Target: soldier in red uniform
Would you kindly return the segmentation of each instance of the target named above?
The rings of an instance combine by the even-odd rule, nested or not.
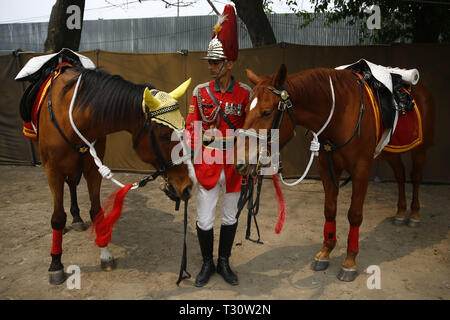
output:
[[[197,86],[194,90],[186,122],[186,129],[191,137],[191,147],[195,150],[199,150],[194,158],[194,167],[199,186],[197,201],[198,218],[197,223],[197,233],[203,260],[202,268],[195,281],[195,285],[199,287],[204,286],[216,269],[213,260],[213,227],[217,202],[221,191],[223,192],[222,221],[220,232],[217,272],[222,275],[225,281],[233,285],[238,285],[238,279],[235,273],[230,268],[229,261],[237,227],[236,214],[241,185],[241,176],[234,171],[232,151],[233,153],[234,130],[242,127],[245,119],[245,107],[250,98],[251,90],[248,86],[235,80],[231,73],[234,63],[238,56],[238,49],[237,26],[235,12],[233,6],[227,5],[214,28],[213,36],[208,48],[207,56],[202,59],[208,60],[208,68],[213,80]]]

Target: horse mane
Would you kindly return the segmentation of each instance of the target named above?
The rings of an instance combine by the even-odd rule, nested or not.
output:
[[[94,69],[87,69],[80,67],[75,67],[71,69],[80,74],[82,78],[75,101],[74,110],[78,110],[82,111],[88,109],[96,125],[112,125],[119,121],[136,122],[143,118],[142,106],[143,92],[147,86],[150,90],[155,88],[149,84],[136,84],[124,79],[118,75],[112,75],[105,71],[98,68]],[[74,77],[63,87],[62,94],[65,94],[77,83],[78,77]]]
[[[335,89],[336,91],[338,83],[340,88],[353,85],[356,78],[350,77],[348,76],[352,74],[350,70],[338,70],[326,68],[316,68],[302,71],[288,76],[286,80],[286,85],[291,88],[297,88],[290,93],[290,95],[300,95],[304,101],[308,97],[315,98],[313,97],[321,96],[326,97],[331,95],[329,78],[331,77]]]

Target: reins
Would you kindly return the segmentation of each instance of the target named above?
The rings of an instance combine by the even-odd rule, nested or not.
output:
[[[191,275],[187,270],[187,247],[186,243],[187,235],[187,222],[188,214],[187,216],[188,204],[188,200],[185,200],[184,207],[184,219],[183,226],[184,230],[183,245],[183,249],[181,262],[180,267],[179,276],[177,281],[176,283],[178,286],[180,282],[185,279],[190,279]]]
[[[330,85],[332,97],[332,104],[330,112],[328,117],[326,121],[322,127],[321,127],[317,133],[311,131],[313,137],[310,145],[310,149],[311,153],[309,161],[305,170],[301,177],[296,181],[292,183],[288,183],[283,180],[282,172],[279,173],[280,179],[283,184],[289,186],[294,186],[304,180],[310,169],[315,156],[316,158],[319,154],[320,147],[320,143],[318,138],[320,134],[324,131],[330,122],[335,110],[335,98],[334,89],[332,81],[330,76]],[[294,129],[295,131],[295,126]]]
[[[252,174],[243,177],[240,198],[238,204],[238,208],[237,219],[246,203],[247,203],[248,212],[247,223],[246,239],[250,240],[257,243],[261,243],[259,230],[256,218],[259,208],[260,195],[261,191],[263,175],[259,173],[259,160],[257,167]],[[251,131],[239,130],[238,134],[246,135],[256,137],[260,139],[264,139],[269,145],[271,142],[271,134],[274,129],[279,130],[285,113],[287,112],[293,124],[294,135],[291,138],[295,136],[296,120],[292,109],[293,105],[284,84],[280,91],[272,87],[268,88],[271,92],[279,97],[279,101],[276,114],[273,122],[271,131],[268,135],[264,136]],[[286,183],[283,179],[282,174],[282,170],[277,170],[283,185],[293,186],[301,182],[306,176],[309,171],[315,156],[317,156],[320,149],[320,144],[318,138],[328,125],[333,115],[335,107],[335,98],[333,84],[330,76],[330,84],[332,95],[332,105],[330,113],[325,123],[317,133],[312,132],[313,136],[310,147],[311,153],[310,159],[306,169],[302,176],[295,183]],[[280,208],[279,220],[275,229],[276,233],[280,233],[285,217],[285,205],[283,197],[277,181],[276,172],[273,175],[274,188],[275,187]],[[258,239],[254,240],[250,239],[251,220],[252,216],[258,233]],[[254,199],[255,184],[257,185],[256,190],[256,198]],[[258,157],[260,161],[261,153]]]
[[[264,244],[261,240],[259,228],[256,218],[259,210],[259,205],[261,190],[262,189],[263,175],[254,174],[250,174],[242,178],[241,183],[241,191],[240,196],[238,202],[238,210],[236,216],[238,220],[241,213],[246,203],[247,205],[248,213],[247,220],[246,239],[259,244]],[[251,232],[251,221],[253,217],[258,236],[258,240],[254,240],[250,238]],[[255,185],[256,183],[256,198],[254,197]]]
[[[183,150],[184,156],[175,161],[167,161],[164,157],[157,143],[152,124],[151,123],[152,117],[175,110],[179,106],[169,106],[153,112],[143,103],[143,109],[147,117],[133,143],[135,149],[144,130],[148,128],[149,132],[150,146],[155,153],[158,165],[157,171],[135,183],[124,185],[117,180],[113,178],[113,173],[99,158],[94,147],[95,141],[91,143],[83,136],[74,123],[72,114],[75,101],[82,75],[80,74],[78,78],[69,108],[69,118],[72,128],[78,136],[87,146],[91,155],[99,169],[98,170],[102,177],[109,179],[122,188],[112,195],[115,195],[114,207],[110,213],[105,218],[105,212],[102,210],[94,220],[94,226],[97,232],[97,237],[96,244],[102,247],[108,244],[113,225],[120,215],[122,210],[123,201],[128,191],[144,187],[148,182],[153,181],[159,176],[167,172],[167,170],[184,162],[185,160],[190,159],[191,155],[186,152],[187,148],[185,147],[182,132],[175,131],[183,144]],[[183,251],[179,278],[177,281],[177,286],[184,279],[192,277],[187,271],[187,247],[186,245],[188,200],[185,200],[184,217],[184,236]],[[165,189],[163,190],[170,199],[176,202],[175,209],[178,212],[181,199],[173,196]]]
[[[157,171],[150,175],[145,177],[138,182],[133,183],[131,189],[132,190],[145,186],[149,181],[153,181],[160,175],[164,173],[173,166],[178,165],[185,161],[189,157],[190,159],[190,154],[185,155],[176,161],[167,161],[162,155],[157,143],[152,129],[151,122],[152,115],[147,106],[146,111],[147,119],[145,120],[140,132],[136,138],[133,145],[134,149],[137,145],[138,139],[146,127],[149,127],[149,130],[151,147],[155,152],[158,163]],[[120,187],[124,187],[124,184],[113,178],[113,174],[109,168],[105,165],[102,162],[99,158],[94,147],[95,141],[91,143],[83,136],[76,126],[73,120],[73,111],[74,103],[78,90],[79,85],[81,81],[82,75],[80,74],[79,78],[78,78],[69,108],[69,119],[73,129],[78,136],[85,144],[89,149],[89,151],[99,169],[98,170],[102,177],[110,180]]]
[[[361,123],[364,111],[363,94],[363,85],[365,78],[362,79],[356,78],[360,85],[360,96],[361,104],[357,124],[355,129],[349,139],[340,145],[334,145],[330,140],[326,140],[322,145],[319,141],[319,135],[326,129],[330,122],[334,113],[335,107],[335,96],[333,84],[331,77],[329,77],[332,100],[332,106],[328,117],[326,121],[317,133],[311,131],[313,137],[311,141],[310,148],[311,153],[309,161],[305,170],[301,177],[293,183],[288,183],[283,180],[282,172],[279,172],[280,179],[284,185],[290,186],[294,186],[304,180],[310,169],[314,158],[318,156],[321,148],[326,152],[328,165],[330,176],[334,185],[339,189],[335,176],[333,168],[333,152],[349,144],[357,134],[360,134]],[[278,124],[276,127],[277,119],[282,118],[284,111],[287,110],[294,124],[294,134],[296,125],[292,110],[292,104],[289,98],[289,95],[283,86],[282,92],[270,87],[268,88],[280,98],[277,115],[275,117],[273,127],[280,128],[281,126],[281,120],[278,120]],[[348,179],[343,185],[349,181]]]

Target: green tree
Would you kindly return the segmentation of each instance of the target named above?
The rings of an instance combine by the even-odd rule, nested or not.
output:
[[[292,0],[286,0],[286,2],[295,13],[306,20],[302,27],[306,26],[310,23],[320,14],[325,15],[327,25],[349,17],[349,24],[354,24],[358,21],[366,21],[370,14],[364,11],[373,5],[379,6],[381,14],[381,28],[372,30],[375,32],[370,32],[365,23],[362,24],[360,32],[361,38],[368,38],[377,43],[405,42],[424,43],[450,43],[450,0],[402,0],[396,1],[384,0],[308,0],[314,5],[314,13],[298,10],[298,1]]]

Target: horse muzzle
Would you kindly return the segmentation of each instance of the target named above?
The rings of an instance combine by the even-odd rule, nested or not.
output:
[[[256,173],[257,167],[256,165],[252,164],[236,164],[234,167],[236,171],[239,175],[246,176],[250,174],[252,175]]]
[[[161,185],[161,189],[171,200],[176,201],[182,200],[183,201],[189,200],[192,194],[192,186],[190,185],[186,186],[180,194],[175,187],[170,183],[167,182]]]

